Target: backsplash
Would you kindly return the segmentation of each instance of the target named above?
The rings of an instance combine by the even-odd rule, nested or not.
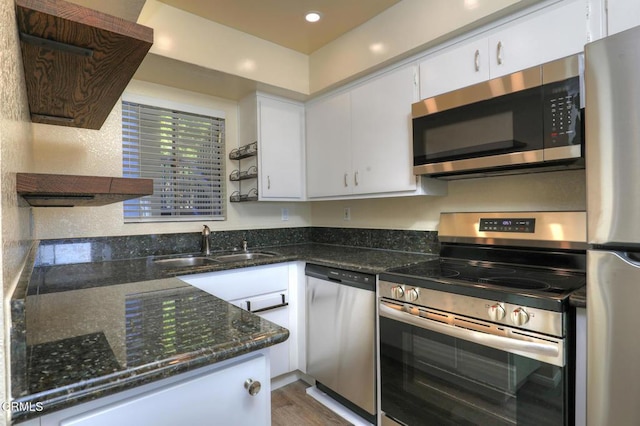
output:
[[[310,243],[318,243],[423,253],[438,253],[439,245],[436,231],[416,231],[340,228],[308,227],[292,228],[262,229],[211,232],[210,243],[212,251],[227,251],[241,248],[243,239],[247,241],[249,249],[286,245]],[[185,253],[197,253],[201,247],[201,233],[162,234],[49,240],[41,240],[35,266],[104,261]]]
[[[437,254],[439,251],[439,244],[436,231],[391,230],[385,229],[334,228],[311,227],[311,241],[316,243],[333,244],[339,245],[402,251],[422,253],[430,253]]]

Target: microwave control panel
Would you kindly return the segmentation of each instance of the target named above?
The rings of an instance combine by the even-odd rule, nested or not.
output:
[[[578,76],[561,82],[549,84],[544,86],[544,124],[545,134],[544,141],[545,148],[548,148],[571,145],[578,145],[582,143],[582,111],[580,107],[580,94],[579,81]]]

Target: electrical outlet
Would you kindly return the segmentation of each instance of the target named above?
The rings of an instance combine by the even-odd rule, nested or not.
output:
[[[349,206],[344,208],[343,220],[346,221],[350,221],[351,219],[351,215]]]
[[[289,219],[289,212],[288,208],[282,208],[281,211],[281,220],[284,221],[288,221]]]

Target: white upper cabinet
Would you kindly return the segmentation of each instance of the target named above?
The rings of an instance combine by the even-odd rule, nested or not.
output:
[[[411,120],[411,104],[417,100],[417,71],[415,65],[398,68],[367,81],[351,89],[312,102],[306,105],[307,179],[307,195],[309,199],[328,198],[360,198],[425,194],[444,195],[446,191],[446,182],[426,182],[429,188],[425,189],[424,180],[413,175]]]
[[[491,56],[490,71],[491,78],[497,77],[544,63],[583,51],[584,45],[588,42],[587,23],[587,0],[566,0],[501,26],[498,31],[489,36],[489,47]]]
[[[419,64],[420,76],[420,98],[423,99],[481,82],[489,79],[489,43],[487,37],[462,42],[442,51],[431,55]]]
[[[522,16],[490,30],[479,36],[466,40],[426,57],[420,64],[420,98],[423,99],[493,78],[498,77],[577,53],[582,51],[590,36],[588,29],[588,6],[591,0],[564,0]]]
[[[401,68],[356,88],[351,93],[351,135],[353,194],[377,193],[416,190],[416,177],[413,173],[411,105],[418,100],[416,66]]]
[[[609,35],[617,33],[636,26],[640,25],[640,1],[636,0],[607,0],[607,31]]]
[[[239,104],[239,145],[244,145],[257,140],[258,144],[258,190],[259,200],[272,201],[288,201],[304,199],[304,105],[297,102],[257,93],[241,100]]]
[[[308,198],[344,195],[351,193],[351,178],[349,174],[351,169],[351,94],[347,92],[332,96],[306,106],[306,118],[307,194]]]

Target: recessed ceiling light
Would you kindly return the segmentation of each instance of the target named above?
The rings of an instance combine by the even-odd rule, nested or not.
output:
[[[320,20],[321,19],[321,15],[319,12],[311,11],[312,12],[308,12],[305,16],[306,21],[311,22],[316,22]]]

